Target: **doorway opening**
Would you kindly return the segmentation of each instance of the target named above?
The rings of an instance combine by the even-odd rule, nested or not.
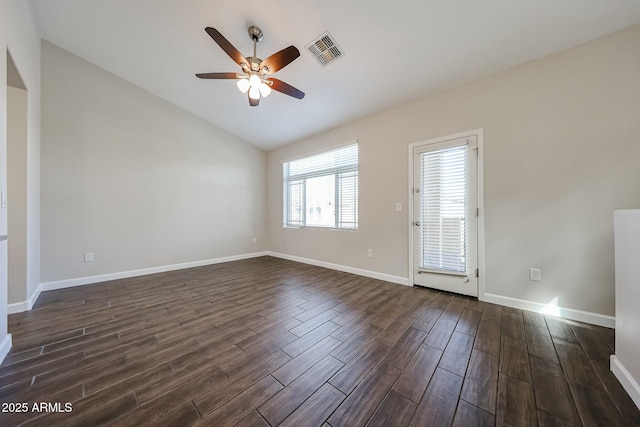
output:
[[[7,284],[9,313],[14,312],[13,307],[20,306],[28,299],[27,272],[27,168],[28,126],[28,95],[27,88],[9,51],[7,50],[7,139],[6,155],[7,163],[6,175],[7,179],[6,190],[2,201],[7,223]]]
[[[410,255],[410,284],[477,297],[483,296],[482,266],[483,262],[482,159],[483,140],[482,129],[412,144],[409,150],[410,178],[410,223],[409,227]]]

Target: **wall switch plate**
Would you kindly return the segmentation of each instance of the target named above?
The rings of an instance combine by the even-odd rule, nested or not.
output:
[[[94,256],[93,252],[85,252],[84,257],[84,261],[86,262],[90,262],[94,261]]]
[[[402,204],[400,203],[396,203],[396,212],[401,212],[402,210]]]
[[[372,249],[368,249],[367,252],[367,257],[371,258],[373,257],[373,253]]]
[[[255,244],[257,243],[257,238],[255,237],[252,238],[252,243]]]
[[[530,268],[529,271],[529,279],[532,281],[542,281],[541,272],[541,270],[536,268]]]

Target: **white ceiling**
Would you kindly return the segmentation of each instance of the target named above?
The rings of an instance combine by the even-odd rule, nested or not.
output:
[[[42,37],[67,50],[259,147],[268,150],[326,130],[361,117],[421,98],[435,91],[458,85],[505,68],[556,52],[640,22],[640,0],[335,0],[313,1],[287,0],[33,0]],[[249,25],[258,25],[266,36],[258,45],[258,56],[264,58],[289,45],[296,45],[302,56],[274,76],[306,92],[306,98],[300,100],[275,92],[253,109],[231,80],[200,80],[193,75],[198,72],[235,71],[241,70],[203,30],[208,26],[216,27],[245,57],[252,54],[252,43],[247,33]],[[306,44],[328,30],[346,53],[345,57],[323,69],[306,49]]]

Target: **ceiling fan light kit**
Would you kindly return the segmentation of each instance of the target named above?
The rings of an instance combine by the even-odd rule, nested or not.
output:
[[[241,78],[237,80],[237,85],[238,87],[242,93],[246,93],[250,88],[251,86],[249,80],[245,78]]]
[[[300,52],[294,46],[290,46],[268,57],[264,60],[257,57],[257,44],[263,37],[263,32],[257,26],[252,26],[247,29],[254,46],[253,56],[245,57],[225,38],[215,28],[209,27],[204,29],[210,36],[242,69],[241,73],[224,72],[220,73],[200,73],[195,75],[200,79],[236,79],[239,90],[243,93],[248,93],[249,102],[250,106],[258,106],[261,98],[265,98],[274,90],[299,99],[304,98],[305,94],[296,88],[282,81],[269,76],[287,65],[300,56]]]

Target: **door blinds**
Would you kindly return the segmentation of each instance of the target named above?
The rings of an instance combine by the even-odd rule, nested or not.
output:
[[[468,202],[467,169],[467,145],[463,145],[421,153],[421,195],[420,199],[421,207],[421,268],[444,273],[463,274],[467,273],[467,234],[467,206]]]

